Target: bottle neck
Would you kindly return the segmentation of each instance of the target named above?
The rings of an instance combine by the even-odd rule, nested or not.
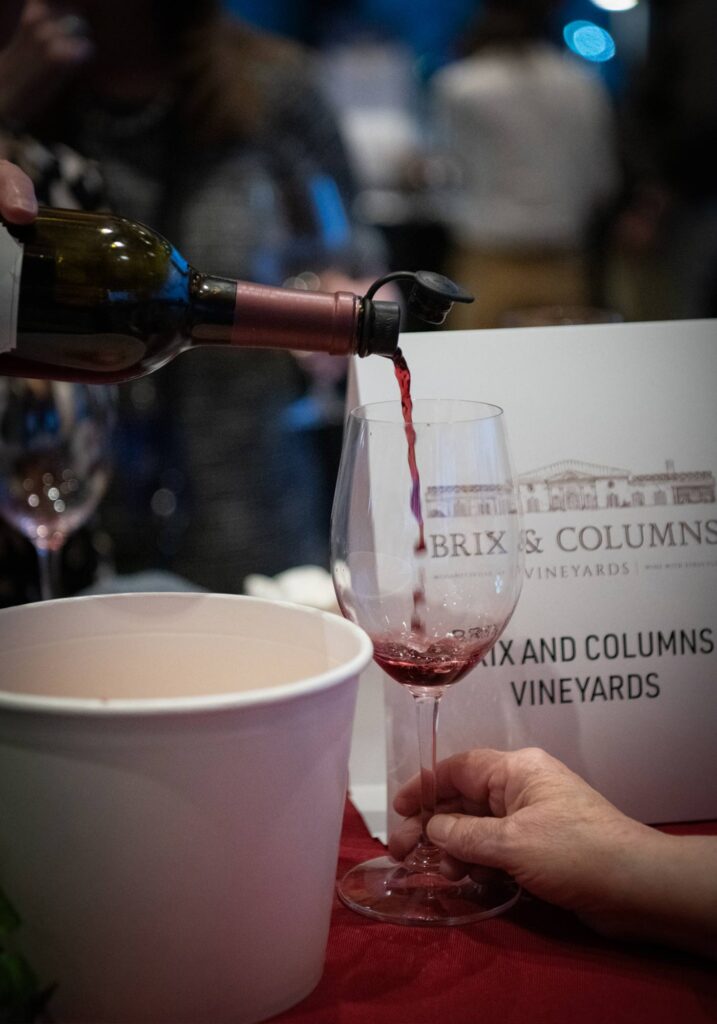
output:
[[[191,346],[219,344],[241,347],[270,348],[345,355],[360,351],[364,310],[364,300],[348,292],[326,293],[305,291],[254,284],[195,273],[191,287],[192,293]]]

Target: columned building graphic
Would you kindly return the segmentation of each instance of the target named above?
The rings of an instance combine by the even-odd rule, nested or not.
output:
[[[664,470],[651,473],[636,473],[629,469],[565,459],[519,475],[519,481],[523,510],[529,513],[711,503],[716,502],[716,486],[714,473],[705,470],[676,471],[672,461],[667,461]],[[424,497],[426,518],[458,516],[504,513],[510,509],[509,489],[494,485],[427,486]]]

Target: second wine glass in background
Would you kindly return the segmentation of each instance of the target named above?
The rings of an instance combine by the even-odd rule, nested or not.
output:
[[[0,378],[0,515],[34,544],[38,555],[41,599],[58,596],[58,556],[68,537],[87,521],[104,494],[109,480],[111,464],[111,437],[114,424],[115,388],[37,380]]]

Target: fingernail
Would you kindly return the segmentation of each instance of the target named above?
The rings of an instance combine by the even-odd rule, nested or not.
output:
[[[38,208],[37,203],[29,199],[20,198],[16,198],[7,202],[4,208],[3,213],[7,221],[13,223],[20,225],[26,224],[32,222],[38,214]]]
[[[427,827],[427,833],[429,838],[434,842],[438,844],[442,844],[446,842],[458,819],[458,815],[448,814],[439,814],[432,817],[429,821]]]
[[[36,197],[29,182],[25,188],[24,182],[10,189],[7,199],[8,205],[18,212],[37,214],[38,210],[38,205]]]

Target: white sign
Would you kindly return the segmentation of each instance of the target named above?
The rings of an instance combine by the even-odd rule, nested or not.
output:
[[[15,349],[17,317],[23,252],[23,247],[10,233],[4,225],[0,222],[0,354]]]
[[[442,702],[438,756],[480,745],[506,749],[538,744],[566,762],[626,812],[650,823],[717,817],[717,494],[717,321],[680,321],[405,335],[401,344],[412,372],[414,398],[445,397],[492,401],[505,409],[515,465],[520,479],[527,542],[524,587],[516,614],[488,660],[450,690]],[[418,768],[412,698],[402,687],[385,677],[389,795]],[[356,361],[351,404],[399,398],[391,364],[378,358]],[[376,803],[376,764],[383,763],[381,746],[360,733],[361,721],[374,720],[365,708],[356,730],[352,769],[352,792],[359,805],[364,784]],[[474,557],[448,536],[433,545],[434,554],[449,561]]]

